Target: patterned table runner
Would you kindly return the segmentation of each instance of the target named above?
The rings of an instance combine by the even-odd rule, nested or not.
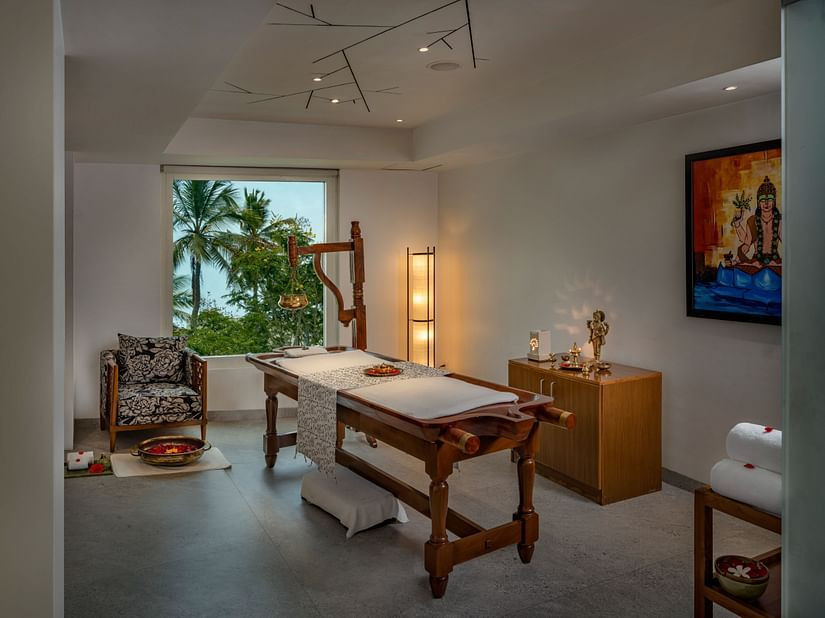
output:
[[[444,376],[450,372],[410,362],[402,361],[392,363],[403,370],[398,376],[374,377],[368,376],[363,373],[369,365],[350,367],[316,373],[298,377],[297,442],[296,450],[313,461],[324,474],[333,475],[335,467],[335,451],[337,420],[337,392],[343,390],[349,390],[391,381],[430,377]]]

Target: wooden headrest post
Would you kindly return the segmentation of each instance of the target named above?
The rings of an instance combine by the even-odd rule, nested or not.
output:
[[[288,240],[288,259],[291,267],[297,267],[299,255],[313,255],[313,265],[317,276],[336,298],[338,310],[338,319],[344,326],[348,326],[354,320],[352,331],[352,343],[355,348],[365,350],[367,346],[366,311],[363,295],[363,286],[365,281],[364,250],[359,221],[351,221],[351,238],[349,242],[320,243],[307,246],[299,247],[294,236],[290,236]],[[352,264],[353,308],[344,308],[343,298],[339,288],[332,281],[323,270],[321,259],[324,253],[352,252]]]

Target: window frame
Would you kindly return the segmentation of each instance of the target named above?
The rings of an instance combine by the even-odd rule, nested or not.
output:
[[[336,242],[338,234],[338,180],[339,170],[323,169],[273,168],[206,166],[162,165],[163,191],[162,235],[165,239],[162,260],[164,269],[161,324],[163,332],[171,334],[173,326],[172,279],[173,268],[172,251],[173,242],[172,185],[175,180],[233,180],[244,181],[325,182],[324,242]],[[324,325],[324,345],[338,345],[338,327],[336,299],[324,285],[323,309]],[[338,259],[327,260],[327,256],[322,256],[324,269],[334,281],[338,278]],[[213,356],[207,358],[244,358],[243,354],[237,355]]]

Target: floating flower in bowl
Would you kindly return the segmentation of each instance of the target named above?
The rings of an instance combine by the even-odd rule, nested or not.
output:
[[[768,569],[763,563],[744,556],[734,555],[722,555],[715,560],[714,569],[720,585],[725,591],[734,596],[748,600],[756,599],[764,593],[768,585],[770,574]]]

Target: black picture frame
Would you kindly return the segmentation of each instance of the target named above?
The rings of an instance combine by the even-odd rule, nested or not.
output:
[[[772,315],[730,310],[715,310],[697,307],[696,297],[698,270],[696,266],[696,255],[694,251],[695,219],[694,213],[693,176],[695,162],[773,150],[779,150],[781,159],[781,139],[775,139],[761,142],[685,155],[685,193],[686,239],[685,243],[686,265],[686,315],[690,317],[779,325],[781,324],[781,300],[780,302],[780,315]]]

